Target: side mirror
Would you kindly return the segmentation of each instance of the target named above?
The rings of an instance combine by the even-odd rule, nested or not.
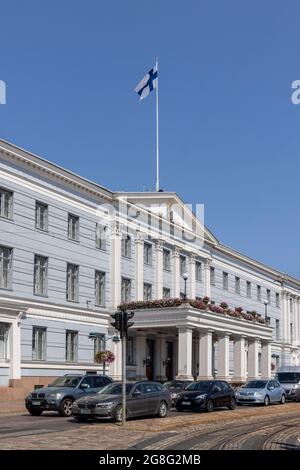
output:
[[[141,391],[140,390],[136,390],[133,392],[133,396],[136,397],[142,396],[141,395]]]
[[[268,386],[268,390],[273,390],[275,388],[272,386]]]
[[[85,389],[89,388],[89,385],[85,383],[82,383],[79,388],[81,389]]]

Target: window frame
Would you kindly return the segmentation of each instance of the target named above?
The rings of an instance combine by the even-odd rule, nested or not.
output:
[[[0,289],[5,290],[12,290],[13,280],[13,248],[4,245],[0,245]],[[8,267],[7,270],[7,274],[8,275],[4,276],[4,272],[5,266],[6,262]],[[9,256],[8,257],[4,255],[5,250],[8,250],[9,254]],[[5,279],[7,279],[7,283],[5,286],[3,282],[1,282]]]
[[[80,217],[72,213],[69,213],[68,211],[68,240],[78,242],[80,241]],[[70,235],[72,235],[70,228],[71,226],[72,230],[75,226],[75,238],[74,238]],[[73,226],[73,222],[75,222],[75,223]]]
[[[41,201],[37,200],[35,202],[35,229],[45,232],[48,232],[48,227],[49,223],[48,218],[49,220],[49,205]],[[45,220],[45,228],[40,226],[39,227],[38,221],[42,219],[38,218],[38,211],[42,206],[45,210],[46,216],[42,218],[46,219]]]
[[[229,289],[229,276],[228,272],[223,271],[222,276],[222,286],[223,290],[224,290],[228,291]]]
[[[77,330],[71,330],[67,329],[66,331],[65,342],[65,361],[68,363],[77,363],[78,361],[78,344],[79,334]],[[70,359],[68,359],[68,335],[74,335],[75,341],[73,344],[74,351],[72,351],[72,357],[74,352],[75,352],[75,360],[73,357]]]
[[[196,261],[195,264],[195,278],[197,282],[202,282],[202,262],[200,261]]]
[[[130,278],[122,276],[121,279],[121,300],[122,302],[126,302],[131,301],[132,295],[132,281]],[[128,299],[126,294],[124,297],[123,293],[126,293],[128,290],[128,286],[129,288],[129,297]]]
[[[13,220],[13,208],[14,196],[14,192],[5,188],[4,189],[1,185],[0,190],[0,218],[2,218],[6,220]],[[8,202],[8,213],[7,217],[4,213],[5,211],[5,203],[7,195],[9,197]]]
[[[32,330],[32,360],[41,362],[47,360],[47,328],[42,326],[37,325],[33,325]],[[38,339],[39,333],[42,333],[42,352],[41,356],[43,357],[38,357],[39,349],[38,347],[39,341]]]
[[[148,266],[152,266],[153,262],[152,251],[152,244],[148,242],[144,242],[144,264]]]
[[[152,296],[153,292],[152,284],[148,282],[144,282],[143,285],[143,300],[146,301],[152,300]],[[145,297],[145,292],[148,293],[150,292],[150,297],[146,296]]]
[[[126,234],[125,238],[124,236],[122,237],[121,246],[121,254],[123,258],[130,259],[132,258],[132,249],[131,236],[128,234]]]
[[[48,295],[48,268],[49,258],[46,256],[41,255],[37,254],[34,254],[34,268],[33,287],[33,291],[34,295],[38,296],[47,297]],[[37,270],[38,268],[45,271],[45,281],[44,279],[45,292],[38,292],[36,289],[36,278]],[[44,267],[40,265],[38,267],[36,262],[38,258],[46,261],[46,266]]]
[[[163,248],[163,270],[169,272],[171,271],[171,251],[169,249],[165,248]]]
[[[106,276],[106,272],[99,270],[95,270],[95,305],[103,307],[105,307],[106,303]],[[97,292],[99,292],[99,287],[101,291],[101,289],[103,289],[102,296],[102,303],[101,300],[101,293],[98,297]],[[102,275],[102,285],[100,282],[100,278]],[[99,275],[99,279],[97,279],[98,274]],[[98,282],[98,287],[97,285]]]
[[[76,265],[72,263],[67,263],[66,276],[66,300],[69,302],[79,303],[79,265]],[[69,291],[69,282],[70,284],[69,269],[69,268],[73,267],[76,268],[75,288],[74,290],[75,292],[75,298],[70,298]],[[72,274],[71,280],[75,277]]]
[[[106,231],[107,227],[104,225],[96,222],[95,227],[95,245],[96,249],[104,251],[108,250],[107,249]],[[105,235],[105,237],[102,236],[102,233],[106,234]],[[98,230],[100,230],[100,234],[99,235]]]

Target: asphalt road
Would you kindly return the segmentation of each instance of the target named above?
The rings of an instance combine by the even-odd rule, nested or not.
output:
[[[238,407],[235,411],[221,410],[210,413],[179,413],[173,410],[167,419],[154,418],[130,420],[124,428],[105,420],[82,424],[71,418],[63,418],[54,413],[49,413],[36,417],[31,416],[25,412],[17,415],[0,415],[0,449],[48,448],[55,449],[126,449],[157,450],[162,449],[169,450],[248,449],[267,449],[300,450],[300,404],[277,405],[266,407]]]

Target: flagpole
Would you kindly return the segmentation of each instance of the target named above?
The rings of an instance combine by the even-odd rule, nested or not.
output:
[[[156,70],[157,74],[156,85],[156,191],[158,192],[160,188],[159,179],[159,115],[158,94],[158,57],[156,60]]]

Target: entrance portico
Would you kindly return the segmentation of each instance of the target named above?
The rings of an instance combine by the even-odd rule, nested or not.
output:
[[[213,377],[233,382],[245,382],[248,378],[271,377],[271,352],[272,328],[267,324],[256,321],[194,308],[187,303],[176,307],[141,309],[135,310],[135,323],[132,329],[136,336],[136,377],[140,379],[147,377],[162,381],[171,378],[186,379],[212,379]],[[147,338],[153,341],[152,354],[147,346]],[[170,362],[173,363],[172,377],[170,377]],[[172,349],[172,357],[168,357],[168,355]],[[261,358],[261,371],[259,361],[259,354]]]

